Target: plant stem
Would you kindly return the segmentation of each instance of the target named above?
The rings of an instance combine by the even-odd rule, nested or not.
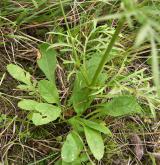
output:
[[[103,55],[103,56],[94,75],[92,81],[90,85],[91,86],[95,85],[96,82],[99,75],[103,69],[104,65],[105,65],[111,51],[113,47],[120,32],[122,28],[125,21],[125,20],[123,17],[119,22],[115,32],[114,35],[113,35],[111,40],[104,54]]]

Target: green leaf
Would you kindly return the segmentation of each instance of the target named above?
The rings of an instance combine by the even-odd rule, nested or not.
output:
[[[59,104],[59,98],[58,91],[55,84],[54,83],[47,80],[42,80],[38,82],[38,90],[40,94],[42,97],[43,98],[49,103],[55,103]]]
[[[62,165],[82,165],[80,159],[78,159],[74,161],[69,163],[62,161]]]
[[[73,131],[72,134],[75,140],[78,147],[79,152],[81,152],[83,148],[83,143],[79,136],[79,134],[77,132]]]
[[[95,97],[94,95],[90,95],[96,90],[91,90],[91,88],[88,88],[88,86],[87,82],[89,83],[91,82],[95,71],[96,71],[97,65],[98,65],[101,58],[101,56],[96,54],[97,55],[92,56],[89,60],[86,61],[86,66],[82,66],[81,71],[77,72],[76,79],[75,81],[73,90],[71,98],[72,103],[74,108],[77,113],[78,114],[82,114],[90,105]],[[98,78],[98,80],[96,86],[100,86],[103,85],[105,81],[105,77],[103,73],[101,73]]]
[[[110,130],[108,130],[110,129],[105,126],[99,123],[98,123],[88,120],[80,118],[77,119],[80,121],[88,127],[89,127],[97,131],[101,132],[110,136],[112,136],[112,134]]]
[[[27,100],[23,100],[18,103],[18,107],[22,109],[30,111],[35,111],[31,113],[33,114],[30,114],[29,119],[32,120],[35,125],[41,125],[46,124],[57,119],[60,116],[61,110],[59,107],[49,104],[45,103],[39,103],[33,100],[25,99]]]
[[[43,71],[49,81],[50,80],[52,83],[55,79],[55,75],[56,63],[56,52],[52,49],[50,49],[48,50],[49,45],[47,44],[42,44],[39,46],[40,50],[41,58],[37,61],[38,65],[42,71]]]
[[[104,145],[102,137],[100,133],[99,132],[88,127],[84,127],[85,134],[88,145],[95,158],[98,160],[102,159],[102,158],[104,154]]]
[[[127,95],[123,95],[125,96],[120,96],[113,98],[113,100],[109,102],[102,105],[102,108],[100,108],[100,113],[104,115],[107,115],[115,117],[120,116],[134,114],[142,114],[142,109],[138,103],[137,102],[136,98],[133,96]]]
[[[95,73],[97,69],[97,67],[99,64],[102,57],[100,54],[94,54],[96,55],[92,55],[92,56],[86,63],[86,70],[87,76],[91,84],[91,82]],[[106,78],[106,74],[102,73],[100,73],[100,76],[99,74],[98,79],[95,86],[103,86],[105,82]]]
[[[31,111],[35,110],[35,108],[39,103],[33,100],[26,99],[18,102],[18,107],[25,110]]]
[[[53,164],[58,165],[62,165],[62,161],[63,160],[59,159]]]
[[[38,103],[40,104],[36,105],[35,110],[40,113],[33,113],[32,118],[33,123],[36,125],[41,125],[46,124],[57,119],[60,116],[61,110],[59,107],[49,104],[45,103]]]
[[[28,85],[31,85],[31,75],[23,69],[17,65],[13,64],[9,64],[8,66],[7,64],[7,70],[11,76],[17,80],[22,82]]]
[[[77,135],[73,132],[72,131],[69,135],[68,133],[66,140],[63,145],[61,152],[61,156],[63,161],[69,163],[75,161],[78,157],[78,156],[80,153],[82,149],[83,145],[81,141]]]
[[[88,108],[91,103],[93,99],[93,95],[91,98],[90,96],[91,92],[90,89],[86,88],[82,88],[76,89],[74,87],[72,98],[73,105],[74,109],[77,113],[77,114],[81,114]]]
[[[81,165],[81,161],[78,157],[78,159],[72,162],[68,162],[70,163],[60,160],[59,160],[54,164],[57,165]]]
[[[72,128],[78,132],[83,132],[84,131],[82,126],[80,124],[77,119],[77,117],[73,117],[69,119],[68,122],[72,127]]]

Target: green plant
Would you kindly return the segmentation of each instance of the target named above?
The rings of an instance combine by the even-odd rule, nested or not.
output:
[[[65,112],[65,107],[60,104],[59,96],[55,81],[56,57],[56,52],[51,48],[49,49],[50,44],[41,44],[39,47],[40,57],[37,61],[39,67],[43,72],[47,78],[39,81],[33,79],[29,72],[14,64],[9,64],[7,67],[8,72],[12,75],[12,77],[18,80],[21,84],[16,87],[20,89],[30,93],[28,94],[34,99],[23,99],[18,103],[18,107],[24,110],[28,111],[28,119],[32,121],[36,125],[42,125],[57,120],[60,116],[60,120],[66,122],[72,126],[71,132],[67,135],[66,140],[63,145],[61,154],[62,162],[59,163],[65,164],[69,163],[81,162],[83,157],[85,157],[84,152],[88,151],[85,144],[84,135],[87,142],[90,150],[94,157],[98,160],[102,159],[104,152],[104,145],[103,138],[102,134],[106,134],[107,136],[112,137],[112,133],[102,120],[106,116],[114,116],[114,117],[138,113],[141,114],[142,110],[140,106],[137,102],[134,96],[128,95],[117,96],[111,101],[95,105],[93,105],[97,108],[86,116],[86,110],[91,108],[91,104],[96,97],[96,93],[98,89],[98,86],[102,86],[105,85],[105,79],[104,72],[101,71],[104,65],[100,64],[105,55],[106,57],[106,52],[109,53],[108,48],[103,56],[93,56],[87,60],[86,59],[85,68],[83,64],[77,73],[70,101],[73,104],[74,111],[78,114],[68,119],[64,119],[62,114]],[[109,46],[113,47],[113,38]],[[90,152],[88,152],[86,161],[89,158]],[[89,75],[94,72],[91,77]],[[98,69],[95,68],[98,64]],[[117,35],[118,35],[116,30],[115,34]],[[103,118],[98,118],[101,116]]]
[[[159,57],[158,58],[160,38],[159,40],[160,25],[159,20],[160,3],[156,0],[145,0],[141,1],[133,0],[120,0],[74,1],[62,0],[54,2],[49,0],[19,0],[18,2],[10,0],[2,0],[0,3],[0,34],[2,34],[0,43],[3,59],[0,58],[0,69],[4,67],[5,62],[9,63],[22,60],[22,64],[31,65],[31,70],[34,70],[32,63],[25,60],[27,53],[34,55],[35,51],[34,46],[39,48],[39,57],[37,63],[41,71],[45,74],[45,78],[41,78],[33,77],[31,72],[27,72],[17,65],[9,64],[7,68],[10,74],[19,81],[18,89],[13,95],[10,89],[15,85],[10,80],[7,74],[0,74],[1,79],[0,84],[1,89],[0,94],[0,98],[4,103],[0,104],[2,111],[0,115],[0,119],[2,131],[1,135],[2,139],[2,160],[8,154],[4,164],[11,164],[16,161],[16,157],[27,158],[17,165],[35,161],[30,164],[47,164],[51,159],[56,165],[65,164],[93,164],[103,158],[104,164],[114,164],[112,156],[115,155],[116,148],[126,156],[121,159],[128,159],[127,162],[132,159],[132,153],[131,155],[124,151],[116,140],[121,136],[121,142],[128,145],[129,134],[136,133],[141,134],[144,130],[152,134],[156,134],[157,129],[155,120],[159,118],[158,111],[160,103],[159,96],[160,94]],[[25,153],[32,148],[32,143],[27,142],[33,139],[41,140],[45,143],[50,144],[50,138],[54,138],[53,145],[48,146],[54,150],[54,154],[50,150],[42,155],[39,154],[41,151],[38,146],[34,146],[35,153]],[[14,154],[14,158],[10,152],[14,153],[15,149],[9,148],[16,144],[18,138],[23,151],[21,155]],[[12,103],[15,99],[19,99],[18,107],[26,111],[24,113],[18,112]],[[128,129],[124,128],[123,124],[130,123],[132,119],[138,120],[134,126],[130,125]],[[142,124],[143,122],[141,131],[137,125],[140,119]],[[11,141],[8,137],[9,132],[14,132]],[[144,132],[143,137],[149,141],[149,135]],[[14,108],[16,113],[7,105],[8,101]],[[15,96],[19,91],[22,95],[26,94],[30,96]],[[135,114],[139,114],[135,118],[126,117]],[[35,155],[34,160],[29,158],[31,155]],[[114,145],[109,147],[108,140]],[[145,116],[150,122],[145,123]],[[65,131],[63,125],[68,125]],[[60,157],[59,147],[62,147]],[[120,121],[120,125],[117,130],[117,125]],[[24,119],[26,113],[28,120]],[[56,129],[52,132],[53,125]],[[26,144],[30,149],[25,149]],[[154,116],[154,123],[151,122]],[[154,135],[151,135],[152,142]],[[40,76],[39,72],[35,74]],[[145,115],[141,118],[141,114]],[[24,118],[20,117],[24,114]],[[113,150],[110,154],[110,149]]]

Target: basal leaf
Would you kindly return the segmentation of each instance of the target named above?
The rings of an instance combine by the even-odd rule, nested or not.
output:
[[[40,94],[42,97],[43,98],[49,103],[54,103],[59,104],[59,98],[58,91],[55,84],[53,84],[55,83],[47,80],[42,80],[38,82],[38,90]]]
[[[57,119],[60,116],[61,110],[59,107],[49,104],[45,103],[39,103],[33,100],[32,100],[27,99],[23,100],[18,103],[18,107],[25,110],[32,111],[33,111],[31,115],[30,113],[29,119],[32,120],[35,125],[41,125],[46,124]]]
[[[56,52],[52,49],[50,49],[48,50],[49,45],[47,44],[41,44],[39,47],[41,56],[39,60],[38,58],[37,64],[38,62],[38,65],[42,71],[43,71],[49,81],[50,80],[52,83],[55,79],[55,75],[56,63]]]
[[[75,110],[78,114],[82,114],[89,106],[91,103],[93,99],[93,95],[91,98],[90,96],[91,92],[90,89],[86,88],[78,88],[80,89],[74,88],[72,98],[73,106]]]
[[[45,115],[41,115],[40,113],[36,113],[36,112],[32,114],[30,119],[33,121],[33,124],[37,125],[35,126],[47,124],[53,120],[51,120]]]
[[[72,128],[78,132],[83,132],[84,131],[82,125],[78,122],[77,117],[73,117],[68,120],[69,124],[73,127]]]
[[[73,104],[73,106],[75,110],[78,114],[81,114],[88,108],[95,97],[96,96],[92,95],[91,96],[92,92],[95,92],[95,90],[91,90],[91,88],[88,88],[88,84],[86,83],[87,79],[89,84],[91,82],[95,71],[96,71],[97,65],[98,65],[101,58],[101,56],[99,56],[96,54],[90,59],[86,61],[86,66],[84,67],[83,65],[81,71],[77,72],[76,79],[75,81],[73,90],[71,99]],[[97,80],[96,86],[100,86],[104,84],[105,80],[105,78],[104,74],[100,74],[99,78],[98,76],[98,82]],[[85,74],[87,78],[85,80],[85,76],[84,76]]]
[[[55,164],[56,165],[82,165],[81,162],[82,161],[78,158],[79,159],[74,160],[76,161],[70,162],[69,163],[62,160],[58,160]]]
[[[100,133],[100,132],[97,131],[88,127],[84,127],[85,134],[88,145],[92,153],[97,160],[103,159],[102,158],[104,154],[104,145],[102,137]]]
[[[93,121],[88,120],[80,118],[78,120],[82,122],[82,123],[88,127],[89,127],[97,131],[101,132],[110,136],[112,136],[112,134],[108,127],[105,126],[99,123],[97,123]]]
[[[35,108],[39,103],[33,100],[25,99],[23,100],[18,102],[18,107],[24,110],[32,111],[36,109]]]
[[[78,159],[74,161],[69,163],[62,161],[62,165],[82,165],[81,162],[81,161],[82,160]]]
[[[40,113],[34,113],[32,117],[32,120],[35,125],[41,125],[46,124],[57,119],[60,116],[61,110],[59,107],[49,104],[45,103],[40,103],[36,105],[35,110]]]
[[[113,100],[107,103],[103,104],[102,108],[100,108],[100,113],[104,115],[107,115],[115,117],[120,116],[134,114],[142,114],[142,109],[138,103],[135,97],[133,96],[127,95],[123,95],[125,96],[120,96],[113,98]]]
[[[17,65],[13,64],[9,64],[8,66],[7,64],[7,70],[11,76],[17,80],[22,82],[28,85],[31,85],[31,75],[23,69]]]
[[[87,76],[90,82],[90,84],[92,80],[95,73],[97,69],[97,67],[99,64],[102,57],[101,55],[97,54],[93,55],[86,63],[86,68]],[[98,79],[95,85],[96,86],[100,86],[104,85],[106,78],[106,74],[102,73],[100,73],[100,76],[99,74]]]
[[[79,152],[81,152],[81,151],[83,148],[83,144],[77,132],[73,131],[72,134],[72,135],[74,138],[78,147]]]
[[[69,135],[68,133],[66,140],[63,145],[61,152],[61,156],[63,161],[69,163],[75,161],[78,157],[78,156],[80,153],[82,148],[82,144],[78,136],[73,132],[72,131]]]

